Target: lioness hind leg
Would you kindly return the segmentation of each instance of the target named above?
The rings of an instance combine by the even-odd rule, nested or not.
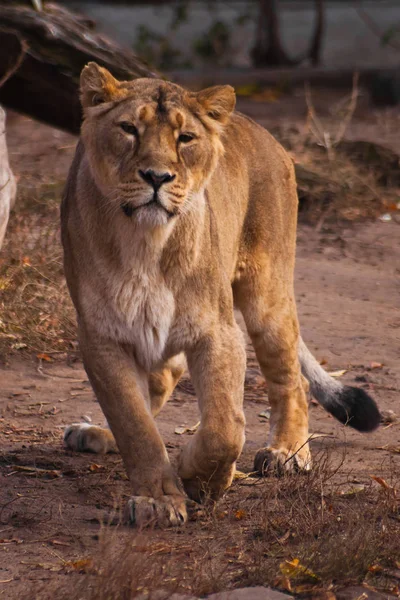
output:
[[[187,368],[186,360],[183,354],[179,354],[169,360],[158,370],[151,373],[149,377],[149,389],[152,415],[156,416],[167,401],[171,395],[174,389]]]
[[[113,452],[119,452],[113,434],[108,428],[104,428],[86,423],[75,423],[66,428],[64,434],[64,440],[66,447],[74,451],[83,452],[90,452],[102,454]],[[186,369],[186,361],[183,355],[181,354],[172,358],[164,364],[162,368],[150,374],[149,379],[149,387],[151,410],[153,417],[157,415],[172,393],[179,380]]]
[[[85,423],[77,423],[69,426],[65,429],[64,436],[64,442],[66,447],[74,451],[83,452],[90,452],[102,454],[110,452],[118,452],[114,437],[109,429],[103,428]]]
[[[271,302],[269,309],[265,294],[260,295],[261,290],[257,284],[249,290],[250,283],[242,290],[237,290],[236,299],[244,317],[255,351],[259,363],[268,385],[268,396],[271,407],[270,432],[267,446],[259,450],[255,456],[254,469],[261,474],[272,472],[279,474],[292,471],[311,470],[311,459],[308,442],[308,406],[306,394],[307,384],[301,374],[297,351],[299,334],[297,317],[294,299],[283,294],[282,302]]]

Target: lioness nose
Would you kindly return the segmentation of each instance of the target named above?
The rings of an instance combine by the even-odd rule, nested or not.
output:
[[[139,170],[139,173],[143,180],[150,184],[156,192],[164,183],[169,182],[175,179],[175,175],[173,175],[167,172],[161,173],[156,173],[154,170],[150,169],[145,171]]]

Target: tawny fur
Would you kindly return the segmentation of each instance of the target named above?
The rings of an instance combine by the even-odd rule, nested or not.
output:
[[[185,499],[153,419],[165,402],[184,371],[186,359],[199,402],[201,426],[181,454],[178,473],[189,496],[197,500],[208,494],[216,498],[230,485],[244,441],[243,391],[245,366],[244,341],[233,315],[234,303],[242,312],[262,370],[267,380],[272,412],[269,445],[257,453],[256,466],[262,471],[273,464],[281,470],[310,468],[306,382],[302,376],[298,357],[299,331],[293,287],[297,209],[297,198],[293,164],[283,148],[261,127],[234,110],[235,96],[231,86],[220,86],[194,93],[162,80],[141,79],[130,82],[118,82],[106,70],[90,62],[81,75],[81,89],[84,118],[81,137],[67,183],[62,209],[62,233],[67,281],[78,315],[80,345],[85,367],[125,463],[133,494],[128,510],[130,518],[141,520],[145,511],[159,521],[177,525],[186,519]],[[113,448],[109,431],[76,426],[66,431],[66,442],[71,448],[106,451]],[[144,174],[150,171],[169,176],[156,195]],[[318,372],[304,350],[302,366],[318,382]]]

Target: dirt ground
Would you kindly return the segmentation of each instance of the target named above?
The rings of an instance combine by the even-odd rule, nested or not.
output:
[[[75,360],[57,360],[21,359],[13,355],[0,368],[0,599],[52,597],[66,585],[71,589],[85,577],[92,560],[101,552],[104,529],[102,525],[130,493],[119,456],[78,455],[64,450],[61,434],[65,425],[85,419],[97,424],[103,424],[102,415],[80,362]],[[399,223],[382,221],[368,223],[326,227],[319,231],[304,225],[299,225],[296,276],[296,292],[303,339],[329,371],[346,370],[341,379],[349,384],[361,386],[375,398],[382,410],[391,410],[400,416],[400,266]],[[379,487],[370,476],[380,477],[390,484],[400,473],[400,421],[385,424],[372,434],[364,435],[343,427],[313,402],[310,406],[310,431],[317,436],[311,444],[316,456],[329,456],[331,470],[336,468],[335,485],[345,491],[350,485]],[[22,190],[27,175],[53,172],[56,178],[64,177],[73,152],[74,138],[12,114],[8,124],[10,159]],[[187,579],[192,582],[209,544],[218,542],[212,520],[190,521],[180,532],[153,531],[141,534],[163,561],[157,585],[163,587],[169,579],[172,547],[175,562],[187,562]],[[246,444],[238,465],[239,471],[250,472],[255,451],[267,440],[268,420],[259,414],[268,407],[266,389],[249,345],[245,394]],[[174,433],[177,426],[193,426],[199,419],[196,401],[189,379],[184,379],[157,419],[158,425],[173,459],[189,436]],[[242,538],[254,516],[251,508],[264,493],[253,479],[236,480],[219,507],[230,536]],[[237,586],[246,581],[232,565],[230,572],[205,572],[195,585],[184,581],[181,587],[199,594]],[[289,107],[263,104],[246,100],[240,107],[269,126],[286,117],[298,122],[304,112],[304,106]],[[385,114],[367,113],[363,108],[352,126],[349,137],[363,131],[367,137],[377,137],[394,147],[400,143],[392,130],[386,132],[382,126]],[[133,530],[116,528],[112,546],[117,552],[130,538],[143,545]],[[228,546],[222,553],[227,564],[234,562],[235,546]],[[274,581],[269,571],[264,580],[257,579],[260,584]],[[282,555],[285,559],[294,559],[289,547]],[[357,528],[365,515],[360,514]]]

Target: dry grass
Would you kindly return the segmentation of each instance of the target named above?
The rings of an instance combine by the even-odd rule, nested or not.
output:
[[[129,600],[145,593],[148,598],[156,590],[165,590],[165,598],[175,592],[201,596],[217,591],[257,585],[270,586],[306,597],[321,591],[341,589],[349,585],[365,583],[378,589],[394,593],[399,583],[398,564],[400,557],[400,508],[398,484],[393,480],[374,482],[358,488],[343,476],[341,463],[334,465],[328,454],[323,453],[316,457],[315,469],[310,474],[265,480],[249,479],[236,483],[224,499],[214,507],[207,507],[182,530],[152,530],[140,532],[119,527],[102,526],[96,556],[85,556],[66,567],[67,572],[74,572],[74,580],[58,591],[57,598],[73,600]],[[36,598],[51,598],[51,591],[36,591]]]
[[[335,148],[331,148],[330,153],[318,142],[308,128],[289,127],[285,128],[280,127],[271,131],[290,153],[295,162],[300,204],[299,220],[315,225],[319,230],[325,222],[331,227],[367,219],[375,219],[386,212],[397,213],[400,196],[399,156],[394,152],[378,144],[343,140]]]
[[[25,180],[24,185],[19,187],[17,212],[11,215],[9,227],[0,258],[0,358],[5,359],[10,352],[25,354],[38,353],[54,356],[73,349],[72,345],[75,340],[75,317],[67,291],[63,272],[59,225],[59,202],[63,184],[59,182],[30,182]]]

